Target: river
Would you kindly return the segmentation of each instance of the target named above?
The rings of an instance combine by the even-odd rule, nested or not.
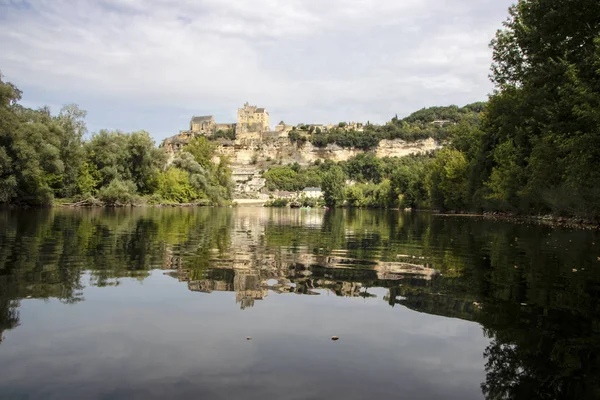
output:
[[[178,208],[5,210],[0,212],[0,399],[357,399],[376,398],[429,399],[600,399],[600,234],[593,231],[489,221],[475,217],[453,217],[395,211],[341,210],[297,210],[243,207],[235,208]]]

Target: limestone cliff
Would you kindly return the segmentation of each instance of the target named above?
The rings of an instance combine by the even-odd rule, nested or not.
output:
[[[323,148],[315,147],[309,141],[300,146],[284,137],[270,138],[272,137],[247,139],[233,141],[223,140],[218,141],[217,152],[228,157],[232,165],[235,188],[236,198],[258,198],[265,181],[261,176],[261,171],[267,170],[274,165],[280,164],[284,165],[296,162],[302,165],[308,165],[317,160],[346,161],[359,154],[367,152],[374,154],[378,157],[400,157],[439,149],[442,146],[433,139],[410,142],[399,140],[381,140],[379,144],[375,149],[367,151],[353,148],[344,148],[334,144]],[[180,151],[191,138],[188,134],[181,134],[164,140],[161,146],[167,151],[170,161]]]
[[[296,162],[302,165],[306,165],[318,160],[345,161],[366,151],[353,148],[343,148],[337,145],[333,144],[323,148],[315,147],[309,141],[301,146],[291,142],[288,138],[268,138],[266,139],[248,139],[233,141],[218,141],[217,153],[227,155],[234,166],[246,166],[260,162],[270,162],[286,164]],[[435,150],[441,147],[433,138],[419,141],[409,142],[401,140],[381,140],[379,144],[375,149],[367,151],[381,157],[402,157],[410,154],[421,153]],[[190,137],[175,137],[164,140],[163,146],[171,157],[180,150]]]

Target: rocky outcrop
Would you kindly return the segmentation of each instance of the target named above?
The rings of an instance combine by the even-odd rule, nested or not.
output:
[[[314,146],[309,142],[301,146],[291,142],[286,138],[264,140],[244,140],[220,144],[217,150],[220,154],[227,155],[230,159],[233,165],[249,165],[261,162],[269,162],[285,164],[296,162],[302,165],[311,164],[317,160],[346,161],[359,154],[369,152],[380,157],[401,157],[418,153],[423,153],[438,149],[442,146],[433,139],[429,139],[412,142],[408,142],[401,140],[382,140],[376,148],[369,151],[353,148],[344,148],[334,144],[322,148]]]
[[[355,148],[344,148],[334,144],[329,145],[323,148],[314,146],[309,142],[299,145],[290,141],[287,137],[271,137],[263,135],[254,139],[247,136],[243,139],[234,141],[228,140],[217,140],[217,153],[228,157],[233,169],[233,179],[236,186],[236,197],[245,198],[249,195],[254,199],[266,183],[261,173],[275,165],[284,165],[296,162],[302,165],[309,165],[318,160],[324,161],[329,160],[336,162],[345,161],[365,152],[373,154],[379,157],[402,157],[412,154],[424,153],[439,149],[441,145],[433,139],[429,139],[411,142],[400,140],[381,140],[375,149],[367,151]],[[161,145],[167,153],[169,162],[173,160],[176,153],[182,150],[192,137],[189,132],[184,132],[167,139]],[[215,157],[215,162],[219,162],[219,157]]]

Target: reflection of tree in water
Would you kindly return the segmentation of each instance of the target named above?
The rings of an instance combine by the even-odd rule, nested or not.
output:
[[[367,288],[387,288],[389,293],[380,300],[430,314],[480,322],[491,341],[485,352],[487,376],[481,388],[488,399],[599,398],[600,357],[599,330],[600,270],[592,242],[600,243],[594,232],[577,231],[571,232],[512,224],[493,223],[466,218],[435,218],[429,214],[337,210],[323,215],[321,226],[303,226],[296,214],[281,213],[287,220],[277,217],[278,210],[269,210],[263,219],[246,216],[246,223],[240,224],[239,211],[223,209],[147,209],[143,210],[54,210],[0,213],[0,276],[0,332],[19,326],[19,303],[28,296],[38,299],[56,298],[65,303],[82,302],[84,285],[115,285],[121,277],[145,279],[153,268],[176,269],[175,277],[186,282],[189,289],[203,292],[235,290],[237,303],[243,308],[251,306],[269,292],[314,295],[325,289],[340,296],[373,296]],[[439,275],[396,274],[385,266],[397,266],[403,263],[421,264],[437,269]]]
[[[0,298],[0,344],[4,340],[3,334],[5,330],[13,329],[19,325],[19,313],[18,309],[19,303],[14,300],[5,301],[7,300],[3,298]]]
[[[229,248],[231,213],[216,212],[209,210],[160,210],[156,209],[134,210],[65,210],[55,209],[0,212],[0,225],[4,227],[0,234],[0,332],[19,325],[19,309],[21,299],[56,299],[67,304],[83,301],[84,277],[89,277],[89,285],[102,286],[118,285],[118,278],[129,277],[144,279],[152,269],[161,268],[172,258],[180,258],[182,254],[200,253],[206,248]]]
[[[543,309],[529,306],[515,306],[510,303],[490,307],[479,317],[485,327],[485,333],[492,341],[485,351],[486,363],[486,382],[482,384],[482,389],[487,399],[600,399],[600,341],[598,321],[590,315],[562,310]]]

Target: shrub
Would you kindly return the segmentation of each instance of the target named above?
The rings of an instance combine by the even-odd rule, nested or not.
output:
[[[273,207],[282,208],[287,206],[289,202],[288,199],[280,198],[279,199],[275,199],[271,201],[266,202],[264,205],[266,207]]]
[[[134,183],[130,181],[123,181],[118,179],[114,179],[108,185],[101,188],[98,193],[98,197],[105,205],[112,206],[120,206],[131,205],[138,201],[138,196],[136,192],[136,187]]]

